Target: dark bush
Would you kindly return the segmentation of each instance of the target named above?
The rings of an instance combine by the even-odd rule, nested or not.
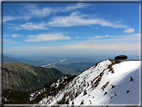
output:
[[[86,89],[85,91],[84,89],[84,95],[88,94],[87,93]]]
[[[84,104],[84,100],[82,100],[81,103],[81,105]]]

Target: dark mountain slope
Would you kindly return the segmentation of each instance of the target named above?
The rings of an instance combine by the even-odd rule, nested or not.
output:
[[[66,75],[54,68],[49,68],[37,67],[30,65],[27,64],[22,62],[23,63],[11,62],[10,63],[6,62],[8,63],[3,63],[2,72],[2,76],[3,84],[2,82],[3,87],[1,88],[6,89],[11,89],[15,90],[28,91],[39,88],[39,87],[43,85],[49,81],[56,78],[63,76],[65,76]]]

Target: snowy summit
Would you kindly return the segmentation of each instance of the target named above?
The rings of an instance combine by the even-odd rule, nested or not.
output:
[[[98,63],[83,72],[79,75],[77,76],[70,82],[61,90],[56,95],[52,97],[44,98],[38,103],[40,104],[55,105],[59,104],[78,105],[104,105],[113,104],[134,105],[138,105],[140,102],[140,95],[139,84],[140,76],[139,72],[141,65],[140,61],[124,61],[120,63],[114,63],[112,60],[108,59],[106,60]]]

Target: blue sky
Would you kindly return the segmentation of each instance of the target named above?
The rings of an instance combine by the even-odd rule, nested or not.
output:
[[[50,56],[50,55],[54,56],[63,55],[72,56],[77,55],[75,56],[86,55],[117,55],[121,54],[134,55],[139,55],[139,42],[140,44],[139,35],[139,3],[3,3],[3,53],[21,56]]]

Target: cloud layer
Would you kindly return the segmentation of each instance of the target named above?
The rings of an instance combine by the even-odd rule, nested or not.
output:
[[[67,36],[62,36],[64,35],[58,33],[56,34],[44,34],[34,35],[30,35],[26,36],[29,38],[25,40],[28,42],[37,42],[48,41],[61,40],[66,40],[71,39],[71,38]]]
[[[48,16],[52,13],[59,13],[71,11],[77,9],[84,7],[90,6],[88,4],[80,3],[74,5],[70,5],[62,7],[55,7],[57,8],[49,7],[50,6],[46,7],[40,8],[34,4],[27,3],[29,4],[21,4],[21,7],[23,8],[18,9],[18,11],[20,15],[18,16],[4,16],[3,18],[3,22],[5,22],[19,19],[23,19],[28,20],[32,18],[39,17],[39,18]]]
[[[131,34],[131,35],[109,36],[109,39],[97,39],[97,42],[90,43],[90,40],[95,41],[96,40],[94,37],[89,39],[89,40],[83,41],[77,40],[79,41],[68,41],[67,43],[53,46],[30,46],[12,47],[11,50],[9,49],[4,48],[4,51],[7,52],[15,54],[15,51],[22,54],[26,52],[29,55],[33,55],[33,53],[40,54],[40,55],[46,53],[54,55],[65,54],[76,54],[80,55],[84,54],[84,55],[88,54],[91,55],[108,53],[115,54],[138,54],[140,50],[140,45],[139,40],[140,34]],[[35,42],[40,41],[59,40],[62,40],[71,39],[70,37],[64,36],[61,34],[41,34],[37,35],[29,35],[27,41],[31,41]],[[11,40],[4,40],[7,41],[9,44]]]
[[[98,50],[105,49],[118,50],[125,51],[123,50],[127,51],[131,50],[132,51],[139,50],[139,36],[141,35],[137,34],[131,34],[133,35],[129,35],[125,36],[126,35],[118,36],[107,36],[109,35],[101,36],[102,37],[111,37],[108,39],[97,39],[97,42],[94,42],[90,44],[90,40],[92,41],[96,41],[96,39],[94,38],[90,38],[89,40],[83,41],[77,40],[79,41],[70,41],[66,44],[59,46],[42,47],[40,48],[43,49],[54,49],[52,50],[61,49],[85,49],[83,50],[90,49],[88,50],[93,49],[100,49]],[[64,36],[61,34],[40,34],[36,36],[32,35],[28,35],[29,41],[43,41],[62,40],[71,39],[70,37]]]
[[[116,28],[127,28],[127,26],[125,25],[123,25],[115,23],[110,22],[103,19],[97,18],[92,18],[91,16],[83,14],[79,14],[78,12],[72,12],[70,16],[59,16],[52,18],[52,19],[49,23],[48,22],[49,26],[56,27],[67,27],[81,25],[88,25],[86,26],[93,25],[98,25],[111,27]]]
[[[44,23],[37,23],[39,24],[30,22],[28,23],[27,23],[20,25],[21,29],[34,30],[40,29],[45,30],[49,28],[45,27],[46,26],[48,25]],[[20,28],[19,27],[19,29],[20,29]]]
[[[77,12],[72,12],[74,13],[70,13],[72,14],[68,16],[57,16],[53,18],[46,22],[35,23],[33,22],[28,22],[24,24],[19,25],[21,26],[12,27],[10,28],[17,30],[23,29],[28,30],[45,30],[49,28],[50,27],[65,27],[80,26],[84,26],[97,25],[110,27],[115,28],[128,28],[128,26],[120,24],[110,22],[100,18],[95,18],[92,16],[87,15],[85,14],[81,14]],[[133,30],[134,29],[130,29],[126,30],[126,32],[129,32]]]
[[[118,21],[113,22],[106,20],[102,18],[94,17],[93,15],[83,14],[75,10],[81,8],[90,6],[90,4],[86,3],[79,3],[72,5],[70,5],[59,7],[54,8],[49,6],[47,7],[45,7],[39,8],[37,5],[28,3],[29,4],[21,4],[21,7],[22,8],[18,9],[19,14],[20,12],[19,16],[4,16],[3,18],[3,22],[5,22],[15,20],[23,19],[27,22],[25,24],[21,24],[13,26],[12,27],[8,26],[8,28],[15,30],[23,30],[21,29],[30,30],[38,30],[36,29],[42,30],[46,30],[50,28],[48,27],[63,27],[80,26],[86,26],[97,25],[110,27],[115,28],[129,28],[127,27],[129,26],[118,23],[116,22]],[[71,12],[71,11],[73,12],[69,15],[59,16],[59,15],[52,17],[46,19],[49,19],[45,22],[40,22],[36,23],[33,21],[28,21],[32,18],[42,18],[50,16],[53,13],[58,13]],[[129,29],[123,32],[129,33],[127,32],[132,32],[133,29]]]

